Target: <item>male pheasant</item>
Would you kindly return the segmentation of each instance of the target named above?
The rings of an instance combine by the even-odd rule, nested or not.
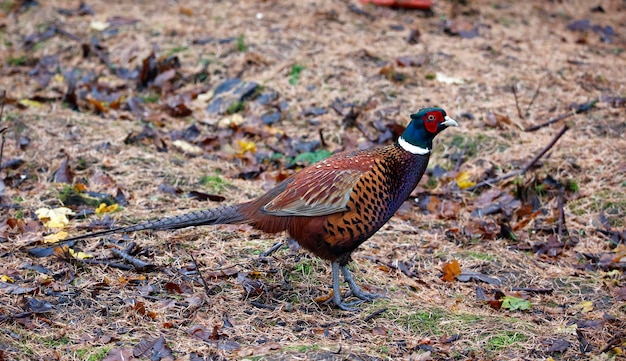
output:
[[[339,153],[307,167],[283,181],[264,195],[248,202],[199,211],[83,235],[68,239],[73,240],[123,232],[130,232],[153,229],[177,229],[191,226],[246,223],[259,230],[269,233],[286,232],[303,247],[318,256],[332,263],[333,303],[342,310],[354,310],[341,300],[339,277],[341,272],[353,295],[359,299],[368,301],[381,296],[364,292],[357,286],[347,267],[352,252],[386,223],[416,187],[426,169],[434,137],[449,126],[458,126],[457,122],[448,116],[444,110],[439,108],[425,108],[411,115],[411,121],[397,141],[390,145],[370,149]]]

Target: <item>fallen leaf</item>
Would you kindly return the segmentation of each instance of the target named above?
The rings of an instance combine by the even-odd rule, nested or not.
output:
[[[449,84],[460,85],[465,84],[465,80],[461,78],[459,78],[448,76],[442,73],[437,72],[435,76],[435,79],[441,83],[445,84]]]
[[[569,325],[561,325],[557,327],[556,332],[562,334],[575,335],[577,334],[578,326],[576,323],[573,323]]]
[[[574,306],[574,308],[579,309],[583,312],[586,313],[593,311],[594,307],[593,302],[591,301],[584,301]]]
[[[570,344],[568,341],[561,339],[556,339],[558,340],[553,340],[548,350],[548,352],[564,352],[569,348]]]
[[[42,107],[43,105],[44,104],[38,101],[27,99],[23,99],[19,101],[19,105],[20,104],[27,107]]]
[[[498,285],[502,282],[499,279],[485,275],[479,272],[464,271],[456,277],[458,281],[467,282],[471,280],[475,280],[487,283],[493,285]]]
[[[381,336],[387,335],[388,330],[383,327],[374,327],[372,330],[372,334],[374,335]]]
[[[1,275],[0,278],[0,282],[10,283],[14,283],[15,281],[12,277],[5,275]]]
[[[530,309],[532,305],[531,305],[530,301],[520,298],[512,296],[504,296],[506,297],[502,298],[502,303],[501,308],[511,310],[526,310]]]
[[[0,282],[0,290],[5,293],[7,294],[11,294],[20,295],[33,292],[33,291],[37,290],[37,287],[23,287],[13,283]]]
[[[61,231],[56,233],[48,235],[44,237],[44,243],[55,243],[67,238],[68,234],[69,233],[65,231]]]
[[[130,348],[118,348],[110,350],[106,355],[105,358],[102,359],[102,361],[130,361],[135,360],[137,359],[133,357],[133,350]]]
[[[173,360],[172,349],[165,343],[165,338],[161,335],[159,338],[149,341],[143,338],[138,345],[133,348],[133,356],[137,357],[142,356],[147,357],[149,356],[151,360]]]
[[[441,277],[442,280],[446,282],[453,282],[457,276],[461,274],[461,268],[459,262],[455,259],[454,258],[451,262],[445,263],[444,264],[442,268],[443,275]]]
[[[268,353],[273,350],[278,350],[282,348],[280,344],[276,342],[267,342],[260,345],[247,347],[241,350],[236,354],[239,356],[244,356],[263,355]]]
[[[72,248],[68,248],[68,253],[69,251],[70,256],[76,259],[80,260],[93,258],[93,256],[91,255],[81,251],[77,252],[73,249]]]
[[[119,207],[118,204],[114,204],[108,205],[105,203],[100,203],[100,205],[95,209],[95,213],[98,215],[101,215],[105,213],[110,213],[115,212],[118,208]]]
[[[475,182],[471,181],[471,175],[469,172],[463,171],[459,172],[455,178],[455,180],[459,188],[462,190],[475,186],[476,184]]]
[[[51,209],[47,208],[40,208],[35,211],[35,213],[38,217],[44,224],[46,227],[55,228],[64,228],[69,222],[68,215],[73,215],[75,214],[71,209],[63,207]]]
[[[109,25],[107,22],[94,20],[89,25],[91,29],[98,31],[102,31],[106,30],[109,26]]]
[[[172,144],[179,149],[185,153],[190,155],[199,156],[203,154],[203,149],[200,147],[181,139],[177,139],[179,140],[175,140]]]
[[[45,300],[41,300],[34,298],[26,298],[26,308],[31,311],[35,313],[43,313],[50,312],[53,308],[52,304]]]
[[[245,140],[237,140],[237,144],[239,145],[240,149],[239,154],[242,155],[247,152],[255,153],[257,150],[256,145],[254,142]]]

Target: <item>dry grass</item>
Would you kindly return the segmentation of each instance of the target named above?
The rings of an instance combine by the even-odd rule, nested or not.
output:
[[[176,357],[187,361],[195,354],[218,359],[483,359],[619,359],[619,350],[600,351],[625,326],[626,306],[615,293],[625,282],[623,274],[581,268],[589,261],[580,255],[610,252],[608,240],[596,231],[601,211],[616,229],[626,225],[624,110],[599,102],[596,110],[568,118],[571,129],[535,169],[518,182],[525,185],[539,184],[547,176],[575,182],[581,190],[572,193],[566,207],[567,226],[581,241],[555,258],[515,249],[512,241],[450,238],[447,231],[462,228],[475,220],[470,206],[477,196],[459,193],[453,197],[462,205],[451,219],[420,211],[413,203],[354,254],[354,276],[367,290],[384,292],[391,298],[363,304],[361,313],[341,312],[314,300],[329,294],[330,266],[306,253],[283,248],[267,259],[258,256],[277,240],[243,226],[189,229],[172,232],[141,233],[133,236],[142,251],[137,256],[159,267],[146,273],[71,262],[56,257],[34,258],[26,252],[41,241],[41,234],[13,235],[0,244],[0,275],[10,275],[22,285],[39,287],[35,297],[52,303],[53,311],[21,319],[2,318],[0,336],[0,359],[101,360],[109,351],[163,336]],[[52,95],[64,85],[60,81],[41,91],[24,71],[9,74],[8,59],[61,53],[64,70],[77,66],[100,73],[105,66],[93,59],[80,63],[80,46],[58,36],[25,51],[19,45],[23,38],[55,22],[85,39],[98,34],[88,24],[120,14],[141,20],[105,40],[112,63],[138,67],[156,44],[160,54],[177,53],[187,74],[199,70],[202,58],[208,60],[212,86],[233,75],[277,90],[290,107],[281,126],[290,137],[315,136],[318,131],[299,114],[310,105],[328,106],[335,97],[351,102],[372,101],[361,120],[366,125],[385,109],[399,123],[422,105],[441,105],[462,125],[439,136],[431,164],[454,169],[450,153],[468,149],[461,168],[478,180],[493,164],[504,172],[520,168],[554,136],[562,122],[529,134],[519,129],[568,111],[569,103],[584,102],[602,95],[625,96],[624,4],[618,0],[602,3],[606,13],[590,12],[590,3],[527,1],[495,5],[486,1],[471,1],[467,7],[440,1],[434,17],[383,8],[365,7],[376,18],[375,22],[350,11],[344,2],[217,1],[208,3],[193,0],[180,4],[172,2],[90,2],[96,16],[62,17],[54,7],[74,7],[74,2],[48,1],[16,17],[0,16],[1,85],[13,99]],[[89,178],[99,171],[110,175],[129,197],[130,204],[114,217],[125,223],[213,205],[160,192],[158,186],[165,183],[189,190],[201,189],[200,177],[220,174],[232,186],[221,192],[232,204],[259,195],[267,181],[232,179],[239,167],[213,154],[192,158],[173,149],[159,154],[151,145],[124,145],[125,136],[142,128],[141,122],[119,111],[102,116],[67,110],[58,102],[22,109],[7,105],[1,127],[9,126],[3,159],[24,158],[28,178],[19,188],[5,188],[3,204],[19,203],[19,209],[2,209],[2,220],[19,215],[33,220],[35,208],[60,206],[57,193],[64,187],[47,181],[67,154],[75,165],[81,158],[88,166],[76,176]],[[527,294],[533,306],[529,312],[496,310],[476,299],[476,283],[445,283],[439,279],[441,264],[457,258],[465,270],[479,271],[504,281],[498,288],[506,292],[516,287],[554,289],[551,294]],[[360,132],[342,127],[341,118],[332,111],[318,117],[331,150],[366,143]],[[565,29],[570,20],[583,18],[615,28],[614,43],[602,43],[594,32],[584,35]],[[481,26],[479,38],[463,39],[442,33],[442,20],[457,15]],[[205,113],[206,104],[196,99],[192,118],[163,118],[162,131],[183,130],[194,122],[215,123],[218,119]],[[427,57],[422,67],[395,68],[409,80],[394,83],[380,73],[382,60],[391,63],[406,55]],[[198,271],[207,275],[234,266],[264,292],[247,294],[238,276],[209,278],[210,295],[198,282]],[[25,296],[0,292],[0,314],[10,316],[25,311]],[[248,51],[238,51],[237,43],[192,45],[192,40],[211,36],[219,39],[242,36]],[[99,258],[110,257],[111,243],[90,240],[81,247]],[[593,349],[583,354],[572,321],[598,321],[597,327],[578,328]],[[534,230],[532,224],[519,232],[520,242],[534,244],[550,237]],[[514,123],[500,128],[488,127],[487,113],[506,115]],[[550,353],[546,340],[565,339],[572,344],[565,353]],[[464,80],[463,84],[445,84],[430,78],[437,73]],[[297,85],[288,84],[293,64],[305,66]],[[530,109],[525,119],[518,118],[511,86],[516,87],[522,110]],[[405,39],[412,28],[421,30],[420,43],[410,46]],[[383,264],[411,264],[412,277]],[[213,341],[197,338],[199,326],[216,333]],[[554,221],[556,198],[542,197],[552,212],[544,217]],[[28,136],[32,143],[22,151],[15,145],[20,136]],[[168,293],[168,282],[185,286],[184,293]],[[112,192],[110,185],[89,184],[91,191]],[[592,311],[577,307],[584,301],[593,302]],[[251,301],[272,305],[274,309],[253,307]],[[47,277],[33,267],[40,264],[50,272]],[[513,192],[512,181],[497,186]],[[460,118],[462,113],[473,113],[475,120]],[[539,84],[539,96],[528,106]],[[390,25],[403,25],[404,30],[391,30]],[[367,316],[381,309],[385,311],[367,320]]]

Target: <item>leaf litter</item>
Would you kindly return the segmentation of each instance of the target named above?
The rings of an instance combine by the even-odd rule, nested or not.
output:
[[[616,18],[622,11],[609,3],[608,11],[557,3],[488,4],[481,2],[436,4],[433,18],[426,13],[323,1],[279,6],[270,2],[239,2],[225,8],[192,1],[165,14],[153,5],[79,4],[74,8],[54,3],[18,7],[19,20],[0,19],[0,28],[6,28],[0,83],[7,90],[0,127],[7,136],[2,161],[1,273],[13,280],[0,286],[0,322],[12,331],[1,336],[10,358],[25,357],[14,350],[27,348],[34,358],[61,359],[57,349],[71,350],[73,360],[105,349],[103,360],[149,357],[169,360],[177,352],[193,358],[273,355],[388,358],[448,358],[451,353],[482,359],[545,357],[617,357],[623,347],[624,303],[624,163],[618,155],[624,144],[622,75],[623,27]],[[66,245],[55,229],[72,234],[190,210],[250,199],[304,166],[343,149],[357,149],[388,142],[401,133],[409,113],[430,104],[440,105],[462,122],[462,130],[438,140],[429,172],[396,217],[354,255],[355,275],[392,298],[365,305],[363,315],[342,313],[314,301],[327,295],[328,265],[304,253],[285,248],[259,258],[275,241],[242,225],[114,237]],[[76,214],[49,214],[47,225],[35,215],[38,209],[54,210],[66,206]],[[68,325],[80,325],[65,337],[58,333]],[[102,340],[95,349],[79,340]],[[503,321],[510,315],[519,322]]]

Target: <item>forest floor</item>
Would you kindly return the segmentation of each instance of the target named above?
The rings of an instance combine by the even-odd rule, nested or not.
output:
[[[6,91],[0,126],[3,134],[0,176],[0,360],[285,360],[289,359],[412,360],[621,360],[626,348],[626,58],[626,4],[622,1],[438,1],[430,12],[365,5],[356,1],[86,1],[5,1],[0,12],[0,91]],[[292,246],[262,254],[286,235],[267,235],[245,226],[202,227],[111,236],[58,245],[53,240],[110,227],[253,199],[305,165],[333,152],[390,143],[415,111],[424,106],[440,106],[461,124],[438,135],[426,176],[391,221],[353,254],[352,273],[365,290],[384,293],[390,298],[359,304],[360,312],[344,312],[324,303],[330,293],[330,264]],[[473,188],[478,183],[514,172],[513,176]],[[544,149],[548,150],[536,163],[530,161]]]

